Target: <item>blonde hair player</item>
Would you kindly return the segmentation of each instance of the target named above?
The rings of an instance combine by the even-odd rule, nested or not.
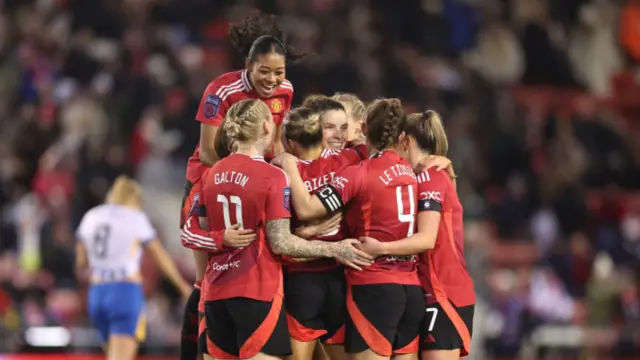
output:
[[[107,195],[105,203],[89,210],[82,219],[76,233],[78,241],[76,248],[76,268],[79,274],[89,272],[90,282],[87,307],[90,319],[99,332],[108,360],[133,360],[136,356],[139,342],[144,341],[146,327],[144,311],[144,296],[141,284],[142,278],[140,267],[143,248],[149,252],[164,274],[180,291],[185,298],[191,293],[191,286],[183,280],[175,266],[157,238],[157,234],[147,217],[140,208],[141,196],[141,189],[138,183],[124,175],[116,179]]]

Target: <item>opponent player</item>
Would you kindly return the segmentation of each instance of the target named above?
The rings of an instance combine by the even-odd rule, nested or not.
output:
[[[421,256],[419,263],[419,275],[427,301],[426,315],[421,335],[421,359],[434,360],[453,360],[469,354],[474,312],[475,297],[473,283],[466,269],[463,246],[463,210],[457,195],[452,177],[444,173],[428,169],[418,173],[418,234],[411,238],[392,243],[383,243],[370,238],[363,238],[362,249],[375,256],[382,255],[402,255],[415,254],[420,248],[418,244],[426,240],[415,239],[421,233],[426,233],[428,246],[433,249],[426,252]],[[410,162],[416,167],[427,157],[434,154],[445,156],[448,149],[448,141],[439,115],[434,110],[409,115],[403,142]]]
[[[88,309],[89,315],[101,338],[108,360],[127,360],[136,358],[138,342],[145,340],[144,296],[141,284],[140,264],[143,247],[148,250],[162,271],[179,290],[185,298],[191,293],[191,286],[183,280],[158,239],[156,234],[147,217],[140,209],[141,190],[136,182],[122,175],[114,183],[107,196],[105,203],[90,210],[85,214],[77,230],[76,265],[79,273],[90,270],[90,280],[91,284],[88,295]]]
[[[208,354],[204,358],[268,358],[285,356],[291,353],[286,318],[283,305],[283,291],[281,263],[276,255],[304,258],[315,257],[332,257],[349,266],[356,268],[369,265],[371,257],[354,248],[355,240],[346,240],[339,242],[307,241],[291,234],[289,220],[290,193],[288,178],[283,171],[266,163],[263,158],[265,151],[272,145],[275,126],[271,112],[267,105],[259,100],[242,100],[229,108],[224,125],[227,136],[235,141],[235,152],[215,164],[202,178],[202,207],[212,231],[218,231],[229,228],[234,224],[239,224],[240,228],[255,229],[258,239],[244,248],[232,249],[224,248],[210,255],[204,282],[203,294]]]
[[[303,262],[289,262],[285,267],[285,302],[293,352],[292,360],[312,360],[319,338],[327,343],[333,359],[344,358],[344,333],[343,328],[346,318],[346,282],[343,269],[332,259],[319,259]],[[300,107],[291,111],[287,116],[283,125],[285,140],[290,153],[298,157],[298,168],[308,190],[313,193],[331,182],[334,174],[346,166],[356,164],[368,157],[367,147],[362,143],[352,148],[343,150],[336,155],[326,156],[327,149],[323,149],[323,135],[327,132],[320,119],[325,114],[305,107]],[[335,230],[320,234],[307,230],[298,234],[303,237],[325,241],[338,241],[345,238],[340,229],[341,213],[337,212],[332,218],[336,225]],[[337,110],[329,110],[333,112],[345,111],[337,109],[340,104],[330,99],[326,99],[315,104],[329,103]],[[300,221],[292,220],[295,227]]]
[[[346,220],[348,235],[358,237],[367,235],[388,242],[400,240],[413,234],[417,200],[417,184],[412,167],[396,151],[406,120],[400,101],[396,99],[376,100],[370,107],[366,119],[367,141],[370,147],[377,149],[378,153],[368,160],[346,168],[335,175],[333,181],[314,195],[310,195],[301,178],[295,160],[284,154],[275,159],[291,175],[292,197],[296,213],[301,219],[313,219],[346,206]],[[358,272],[347,269],[346,273],[348,286],[347,301],[348,317],[345,346],[347,352],[355,354],[355,359],[371,359],[390,358],[393,352],[397,358],[413,358],[418,350],[418,335],[425,304],[416,269],[416,257],[382,257],[377,259],[373,265]]]
[[[274,16],[255,11],[241,23],[232,25],[230,29],[230,40],[236,48],[246,59],[246,69],[224,74],[212,81],[203,94],[196,118],[200,123],[200,142],[188,163],[186,174],[185,194],[183,200],[180,225],[182,228],[189,213],[196,209],[199,197],[200,179],[205,168],[212,166],[219,157],[214,148],[214,141],[217,130],[228,109],[235,103],[243,99],[260,99],[267,104],[277,125],[277,133],[281,131],[280,124],[290,107],[293,94],[293,88],[290,82],[285,79],[286,63],[297,60],[300,56],[296,54],[286,45],[284,33],[278,27]],[[181,344],[181,360],[193,360],[197,354],[197,334],[198,330],[197,307],[200,294],[198,287],[203,276],[206,265],[206,254],[194,253],[196,264],[196,284],[192,295],[186,305]],[[280,142],[276,142],[275,152],[283,151]]]
[[[341,103],[345,109],[347,116],[348,124],[347,141],[352,141],[362,136],[362,127],[365,117],[365,105],[356,95],[348,93],[336,93],[331,98]]]

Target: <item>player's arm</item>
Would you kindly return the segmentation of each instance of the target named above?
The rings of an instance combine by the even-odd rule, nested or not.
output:
[[[235,224],[228,228],[223,230],[209,230],[206,214],[206,207],[202,204],[199,208],[199,214],[193,214],[187,221],[183,227],[181,233],[181,241],[183,246],[194,250],[198,250],[213,253],[222,251],[226,247],[231,247],[240,248],[250,245],[256,238],[255,230],[247,229],[241,229],[239,224]],[[203,226],[203,221],[205,221],[207,226]]]
[[[75,274],[78,279],[86,280],[89,275],[90,266],[87,248],[85,244],[86,239],[91,238],[92,218],[88,212],[82,219],[75,234],[76,238],[75,270]]]
[[[434,247],[438,231],[441,213],[433,211],[423,211],[417,214],[417,232],[410,236],[401,240],[389,242],[380,242],[374,238],[366,237],[362,237],[359,247],[362,250],[373,256],[382,256],[391,255],[402,256],[418,254],[430,249]]]
[[[162,272],[169,280],[180,292],[185,297],[190,296],[193,288],[183,279],[174,263],[162,245],[156,234],[155,230],[146,216],[141,216],[138,231],[138,237]]]
[[[353,247],[358,241],[348,240],[338,242],[308,241],[292,234],[290,228],[290,212],[288,178],[283,174],[273,180],[268,192],[266,204],[266,235],[272,250],[276,254],[296,258],[316,258],[331,257],[350,267],[358,269],[362,266],[370,265],[372,258],[367,254]]]
[[[75,251],[76,249],[75,269],[76,277],[81,279],[85,278],[89,268],[88,256],[86,247],[82,241],[77,241]]]
[[[334,179],[333,183],[324,187],[315,194],[311,195],[307,189],[300,175],[297,163],[296,158],[289,154],[282,154],[281,163],[283,169],[289,174],[291,181],[292,202],[296,211],[298,218],[304,221],[315,219],[337,211],[344,207],[344,204],[351,200],[358,192],[361,184],[355,167],[349,167],[341,171]]]
[[[201,123],[200,128],[199,153],[201,163],[209,167],[213,165],[219,158],[215,148],[215,137],[218,129],[230,105],[227,99],[222,99],[219,95],[221,84],[214,80],[213,82],[209,84],[203,94],[199,108],[195,119]]]

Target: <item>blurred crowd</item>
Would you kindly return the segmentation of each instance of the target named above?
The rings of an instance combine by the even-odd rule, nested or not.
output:
[[[88,326],[83,307],[86,284],[78,283],[74,274],[74,229],[85,211],[100,203],[111,181],[122,172],[136,176],[144,185],[146,209],[187,278],[194,268],[178,241],[178,215],[186,162],[199,138],[199,124],[193,119],[204,86],[219,74],[243,66],[243,59],[227,43],[227,23],[241,19],[253,7],[279,15],[290,44],[308,55],[298,64],[288,67],[287,76],[295,88],[295,105],[310,93],[353,92],[366,101],[382,96],[401,98],[409,110],[432,108],[442,113],[451,146],[449,155],[459,176],[458,191],[465,208],[468,262],[480,300],[474,335],[484,343],[473,350],[511,357],[522,351],[523,340],[543,324],[569,324],[612,331],[611,341],[603,342],[604,350],[623,355],[640,355],[640,100],[640,0],[308,0],[216,0],[1,0],[0,9],[0,328],[10,331],[41,325]],[[181,305],[177,293],[146,265],[150,342],[177,344]]]

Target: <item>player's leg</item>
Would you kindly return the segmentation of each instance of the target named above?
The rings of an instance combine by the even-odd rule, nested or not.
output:
[[[292,353],[283,296],[277,294],[271,302],[267,302],[245,298],[235,298],[227,300],[227,308],[236,328],[236,343],[239,348],[239,358],[245,359],[254,358],[266,359],[277,358],[284,358],[291,355]]]
[[[345,274],[343,269],[338,269],[327,272],[328,286],[328,292],[327,301],[323,313],[324,322],[328,333],[322,337],[318,347],[322,350],[324,357],[333,360],[347,360],[349,357],[345,350],[344,344],[345,340],[345,326],[347,315],[346,299],[347,289]]]
[[[107,285],[91,285],[87,295],[87,311],[90,319],[99,336],[103,351],[106,355],[108,352],[109,328],[109,320],[107,314],[108,308],[104,305],[105,296],[107,291]]]
[[[349,287],[347,295],[347,304],[348,314],[346,326],[345,343],[346,352],[352,355],[354,360],[374,360],[391,359],[393,343],[397,333],[397,327],[403,314],[406,302],[405,295],[402,285],[394,284],[376,284],[374,285],[353,285]]]
[[[132,336],[123,335],[115,334],[111,334],[109,340],[109,346],[107,354],[107,360],[135,360],[138,350],[138,343],[136,339]]]
[[[313,272],[298,272],[285,275],[284,285],[286,314],[292,351],[293,353],[286,359],[291,360],[310,360],[314,359],[314,352],[317,348],[317,339],[326,333],[325,327],[321,317],[327,294],[326,283],[323,278],[321,273]]]
[[[108,360],[131,360],[135,359],[138,349],[138,343],[144,341],[146,334],[146,319],[144,313],[144,297],[142,288],[139,284],[129,283],[116,283],[108,285],[112,288],[105,300],[110,309],[109,318],[109,330],[108,351],[107,356]]]
[[[181,332],[180,353],[180,360],[192,360],[197,358],[198,352],[198,305],[201,293],[199,286],[203,279],[207,264],[207,253],[196,251],[194,249],[193,254],[195,260],[196,274],[196,282],[194,289],[185,306],[183,321]],[[194,184],[187,181],[182,204],[181,213],[180,226],[182,227],[189,215],[197,209],[199,201],[199,182]]]
[[[322,342],[318,340],[318,341],[315,342],[315,348],[313,354],[313,360],[330,360],[332,359],[327,350],[328,345],[322,343]],[[292,343],[292,348],[293,346],[293,341]],[[294,354],[295,352],[295,347],[294,349]]]
[[[394,360],[417,360],[419,349],[419,337],[423,320],[425,305],[424,294],[421,287],[416,285],[403,285],[406,298],[406,303],[403,314],[398,325],[398,330],[393,348]]]
[[[421,332],[421,358],[424,360],[451,360],[458,359],[469,354],[472,331],[474,309],[473,305],[461,307],[457,307],[451,303],[447,298],[441,301],[427,306]]]

